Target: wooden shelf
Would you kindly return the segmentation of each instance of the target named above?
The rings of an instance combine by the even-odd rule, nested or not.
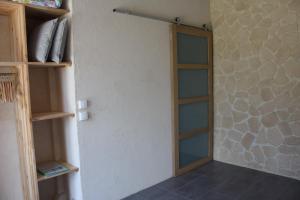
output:
[[[21,62],[0,62],[0,66],[3,67],[15,67],[21,64],[24,64]]]
[[[62,173],[61,173],[51,176],[45,176],[39,173],[37,174],[37,178],[38,182],[47,180],[53,178],[64,175],[76,172],[80,171],[78,170],[80,169],[68,163],[64,162],[57,162],[53,161],[53,163],[58,163],[63,165],[70,170]]]
[[[69,11],[65,9],[51,8],[49,7],[37,6],[29,4],[24,4],[25,6],[26,13],[28,16],[35,17],[57,17],[62,16],[68,13],[69,13]]]
[[[68,67],[72,66],[72,62],[60,62],[62,63],[48,62],[44,63],[38,62],[27,62],[28,66],[34,68],[51,68],[51,67],[55,68],[59,68]],[[16,66],[24,64],[24,62],[0,62],[0,67],[16,67]]]
[[[48,120],[53,119],[69,117],[74,117],[75,115],[74,113],[60,112],[48,112],[46,113],[33,113],[32,116],[32,120],[33,122],[38,121]]]
[[[73,64],[70,62],[64,62],[60,63],[50,62],[43,63],[39,62],[28,62],[28,66],[32,68],[58,68],[69,67]]]

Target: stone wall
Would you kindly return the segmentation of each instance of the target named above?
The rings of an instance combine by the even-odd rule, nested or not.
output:
[[[300,0],[211,0],[211,14],[214,33],[214,81],[215,103],[215,122],[214,159],[221,161],[281,175],[300,179]]]

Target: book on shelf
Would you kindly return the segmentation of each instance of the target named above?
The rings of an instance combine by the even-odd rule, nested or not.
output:
[[[67,167],[62,164],[61,164],[57,162],[53,162],[49,163],[41,164],[37,166],[37,170],[41,175],[48,176],[54,176],[60,174],[65,173],[69,171],[70,171]]]

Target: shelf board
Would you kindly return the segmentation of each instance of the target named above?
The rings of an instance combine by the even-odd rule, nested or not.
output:
[[[24,63],[20,62],[0,62],[0,66],[3,67],[15,67]]]
[[[69,117],[74,117],[75,115],[74,113],[62,112],[48,112],[44,113],[33,113],[32,116],[32,120],[33,122],[37,121],[41,121],[46,120],[62,118]]]
[[[48,7],[39,6],[28,4],[24,4],[25,6],[26,13],[28,16],[41,17],[57,17],[62,16],[68,13],[69,13],[69,11],[65,9],[52,8]]]
[[[37,178],[38,182],[47,180],[53,178],[64,175],[76,172],[80,171],[79,170],[79,168],[72,165],[68,163],[64,162],[58,162],[54,161],[49,163],[58,163],[63,165],[70,170],[62,173],[61,173],[51,176],[46,176],[39,173],[37,173]]]
[[[39,62],[28,62],[28,66],[34,68],[58,68],[69,67],[73,64],[70,62],[64,62],[60,63],[50,62],[43,63]]]
[[[62,63],[48,62],[44,63],[40,62],[27,62],[28,66],[34,68],[61,68],[68,67],[72,66],[72,62],[60,62]],[[26,64],[26,62],[0,62],[0,67],[15,67],[19,65]]]

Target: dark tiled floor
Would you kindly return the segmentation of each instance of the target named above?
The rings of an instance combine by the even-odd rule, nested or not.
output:
[[[125,200],[300,200],[300,181],[261,172],[215,161],[212,161],[206,165],[188,174],[167,180],[124,199]]]

